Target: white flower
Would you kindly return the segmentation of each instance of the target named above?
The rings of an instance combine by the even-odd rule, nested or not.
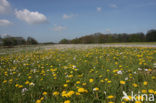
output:
[[[74,66],[73,64],[73,68],[76,68],[75,64]]]
[[[136,72],[133,73],[136,74]]]
[[[126,77],[125,80],[128,80],[128,77]]]
[[[104,91],[105,96],[106,95],[106,91]]]
[[[22,92],[23,96],[25,92],[29,90],[27,88],[23,88],[21,92]]]
[[[118,72],[117,70],[117,74],[122,74],[122,71],[120,69]]]
[[[138,70],[143,70],[140,68],[138,68]]]
[[[28,85],[33,86],[34,86],[36,85],[32,82]]]
[[[143,70],[148,71],[148,69],[145,69]]]

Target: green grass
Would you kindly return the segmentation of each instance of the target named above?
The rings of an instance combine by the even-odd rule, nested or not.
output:
[[[55,49],[47,49],[49,50],[41,49],[30,49],[26,50],[22,49],[17,52],[11,52],[4,55],[0,55],[0,69],[1,73],[0,78],[0,102],[3,103],[41,103],[70,103],[66,101],[68,100],[72,103],[110,103],[112,102],[117,103],[121,103],[121,99],[123,95],[121,91],[126,91],[129,96],[132,90],[135,93],[142,92],[142,90],[147,91],[147,93],[156,95],[156,91],[155,87],[156,83],[156,69],[153,64],[156,63],[156,48],[152,48],[128,47],[130,48],[122,47],[113,47],[109,48],[102,48],[80,49],[67,49],[63,50]],[[123,74],[118,74],[120,70]],[[143,70],[138,70],[139,67]],[[126,77],[129,80],[125,80]],[[133,103],[132,101],[127,103]],[[89,81],[94,80],[91,82]]]

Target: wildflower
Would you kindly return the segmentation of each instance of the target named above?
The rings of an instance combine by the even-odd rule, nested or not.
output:
[[[80,84],[80,81],[77,81],[76,84]]]
[[[64,87],[67,87],[68,85],[69,84],[64,84]]]
[[[118,72],[117,70],[117,74],[122,74],[122,71],[120,69]]]
[[[125,80],[128,80],[128,77],[126,77]]]
[[[107,81],[107,83],[111,83],[113,81],[108,80],[110,81]]]
[[[35,84],[32,82],[29,83],[30,86],[34,86]]]
[[[142,90],[142,93],[147,93],[147,90]]]
[[[26,81],[25,83],[26,85],[29,84],[29,81]]]
[[[75,93],[76,95],[80,95],[80,93],[78,92]]]
[[[43,92],[42,95],[47,95],[47,92]]]
[[[140,101],[135,101],[135,103],[143,103]]]
[[[66,83],[69,83],[70,81],[71,80],[66,80]]]
[[[146,85],[149,83],[146,81],[144,81],[143,84]]]
[[[112,95],[107,96],[108,99],[111,99],[115,97]]]
[[[93,91],[98,91],[100,89],[96,87],[97,88],[93,88]]]
[[[20,88],[21,88],[24,86],[22,85],[17,86]]]
[[[89,79],[89,81],[91,84],[94,80],[95,79]]]
[[[55,96],[59,95],[59,92],[55,91],[53,93],[54,97]]]
[[[109,102],[107,103],[115,103],[111,101]]]
[[[23,94],[27,91],[29,90],[27,88],[23,88],[22,90],[22,94]]]
[[[20,84],[16,84],[15,87],[18,87],[19,85]]]
[[[134,86],[132,87],[137,87],[139,86],[135,83],[131,84]]]
[[[4,80],[3,83],[6,83],[7,81],[8,80]]]
[[[120,84],[125,84],[125,81],[120,81]]]
[[[87,83],[82,83],[83,86],[87,85],[85,84]]]
[[[138,68],[138,70],[143,70],[140,68]]]
[[[149,89],[148,92],[152,94],[152,93],[156,92],[152,89]]]
[[[103,81],[105,80],[100,80],[101,83],[105,82]]]
[[[78,91],[79,93],[88,92],[86,89],[82,88],[78,88]]]
[[[70,103],[70,100],[66,100],[66,101],[63,102],[65,103]]]
[[[36,103],[41,103],[41,100],[37,100]]]

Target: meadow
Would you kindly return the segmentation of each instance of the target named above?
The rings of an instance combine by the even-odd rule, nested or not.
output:
[[[6,48],[5,50],[8,54],[2,53],[0,55],[0,103],[155,103],[156,99],[156,48],[148,47],[95,47],[91,48],[79,48],[77,49],[73,48],[61,49],[56,48],[42,49],[31,49],[27,50],[21,49],[20,51],[8,53]],[[149,98],[149,96],[154,95],[154,101],[150,101],[144,97],[136,95],[136,100],[134,101],[131,100],[131,94],[132,90],[136,94],[147,94]],[[121,100],[123,96],[123,90],[127,93],[130,99],[125,99]]]

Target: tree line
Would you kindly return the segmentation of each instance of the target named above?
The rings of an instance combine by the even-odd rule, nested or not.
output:
[[[83,44],[98,43],[115,43],[130,42],[156,42],[156,30],[152,29],[153,30],[149,30],[146,34],[142,33],[135,33],[129,34],[125,33],[117,34],[109,34],[97,33],[90,35],[88,35],[77,38],[71,40],[65,39],[60,40],[59,43],[62,44]]]
[[[5,38],[0,37],[0,45],[6,46],[10,46],[23,45],[29,45],[38,44],[38,41],[35,39],[31,37],[29,37],[26,39],[25,39],[22,37],[12,37],[8,36],[10,37],[3,37]]]

